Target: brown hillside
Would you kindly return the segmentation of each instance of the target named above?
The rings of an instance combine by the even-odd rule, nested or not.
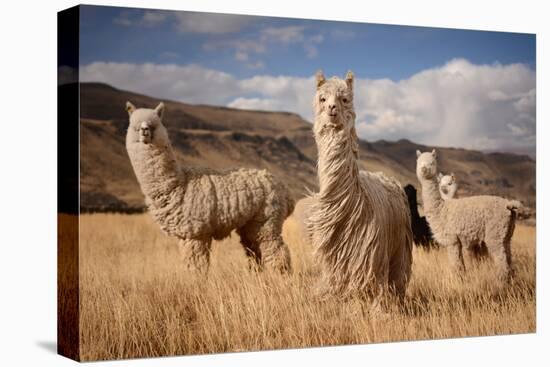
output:
[[[164,101],[166,105],[165,123],[181,163],[191,166],[205,166],[213,168],[252,167],[268,169],[287,183],[296,198],[303,196],[307,188],[316,190],[316,150],[309,123],[296,114],[283,112],[248,111],[215,106],[193,105],[171,101]],[[124,142],[128,119],[124,106],[129,99],[138,107],[156,107],[158,99],[126,91],[122,91],[101,83],[80,83],[81,137],[81,209],[86,210],[117,210],[129,211],[143,209],[143,198],[132,170],[125,148]],[[516,198],[533,207],[535,202],[535,163],[530,157],[504,153],[486,153],[452,148],[438,148],[440,157],[440,167],[443,172],[455,171],[460,183],[459,196],[486,193]],[[360,142],[360,155],[362,168],[377,171],[382,171],[399,179],[403,185],[410,183],[418,186],[415,174],[415,149],[427,150],[432,148],[405,140],[394,142]]]

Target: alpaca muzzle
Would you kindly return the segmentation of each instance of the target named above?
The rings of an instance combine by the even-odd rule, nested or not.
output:
[[[324,124],[326,127],[334,129],[339,130],[343,127],[343,124],[341,116],[335,111],[331,111],[326,114],[327,117]]]
[[[336,120],[338,120],[339,116],[338,112],[336,108],[330,108],[327,114],[332,123],[333,122]]]
[[[139,132],[139,138],[140,142],[147,144],[151,142],[153,135],[153,129],[148,123],[144,122],[140,125]]]

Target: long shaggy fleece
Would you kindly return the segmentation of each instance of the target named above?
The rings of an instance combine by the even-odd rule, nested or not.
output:
[[[417,152],[417,175],[422,187],[422,194],[425,213],[435,238],[440,244],[448,248],[451,263],[459,271],[465,271],[463,251],[468,250],[474,253],[484,243],[497,268],[499,280],[508,281],[512,275],[511,238],[514,231],[517,212],[523,207],[520,202],[493,196],[475,196],[456,199],[443,200],[440,194],[437,177],[437,167],[436,154],[435,150],[427,153]]]
[[[349,72],[345,81],[335,78],[327,80],[319,74],[317,93],[315,99],[315,113],[314,134],[319,154],[318,161],[319,192],[316,196],[306,223],[322,270],[321,288],[323,292],[347,296],[355,294],[360,296],[377,297],[390,289],[403,298],[411,274],[412,252],[412,237],[407,199],[399,183],[380,173],[360,172],[357,160],[358,145],[354,125],[355,115],[353,107],[352,76]]]
[[[202,168],[188,168],[179,165],[177,161],[165,128],[161,122],[163,109],[162,103],[156,110],[144,109],[136,109],[128,102],[130,121],[126,141],[127,150],[135,173],[146,199],[149,211],[164,232],[181,239],[180,246],[188,267],[204,271],[208,267],[211,239],[223,239],[236,229],[248,254],[260,264],[265,264],[283,271],[290,268],[289,252],[281,237],[282,223],[294,209],[294,202],[287,188],[265,170],[243,169],[220,171]]]

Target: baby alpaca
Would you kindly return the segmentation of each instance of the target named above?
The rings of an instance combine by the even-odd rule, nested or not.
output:
[[[435,238],[442,245],[447,247],[452,265],[459,272],[465,272],[463,250],[476,250],[480,244],[484,243],[497,268],[497,276],[502,281],[509,281],[512,276],[511,240],[514,230],[517,211],[521,209],[521,203],[494,196],[477,196],[448,200],[443,200],[439,191],[437,179],[437,169],[436,151],[422,153],[417,150],[417,176],[422,186],[422,194],[425,213]]]
[[[164,108],[162,103],[154,109],[138,109],[128,101],[127,108],[130,120],[126,138],[126,147],[135,173],[147,203],[149,211],[164,232],[180,239],[179,245],[186,267],[204,272],[208,269],[212,239],[221,239],[229,235],[233,229],[237,230],[247,254],[259,264],[282,271],[290,271],[290,258],[289,251],[281,236],[282,224],[294,209],[294,202],[287,188],[266,170],[242,169],[219,171],[201,168],[190,168],[178,164],[166,130],[162,123]]]
[[[441,195],[444,200],[452,199],[453,198],[457,198],[456,192],[458,187],[456,181],[454,173],[450,173],[449,175],[444,175],[441,173],[438,174],[439,190]]]

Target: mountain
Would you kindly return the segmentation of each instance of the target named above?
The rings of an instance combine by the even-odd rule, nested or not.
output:
[[[317,190],[316,165],[316,149],[311,130],[311,124],[294,113],[240,110],[217,106],[193,105],[171,101],[164,101],[166,106],[164,122],[181,164],[189,166],[205,166],[218,169],[237,167],[266,168],[286,182],[296,199],[305,195],[308,190]],[[116,89],[108,85],[99,83],[80,83],[81,207],[82,211],[137,211],[143,209],[143,198],[132,169],[125,148],[125,139],[128,117],[124,107],[126,101],[131,100],[137,107],[154,107],[159,103],[159,99]],[[436,147],[438,151],[440,168],[444,172],[455,172],[459,181],[459,195],[492,194],[519,199],[533,208],[535,204],[535,161],[528,156],[505,153],[486,153],[462,149]],[[416,150],[427,151],[434,147],[416,144],[408,140],[367,142],[360,140],[360,164],[363,169],[382,171],[399,179],[403,185],[411,183],[418,187],[415,171]]]

